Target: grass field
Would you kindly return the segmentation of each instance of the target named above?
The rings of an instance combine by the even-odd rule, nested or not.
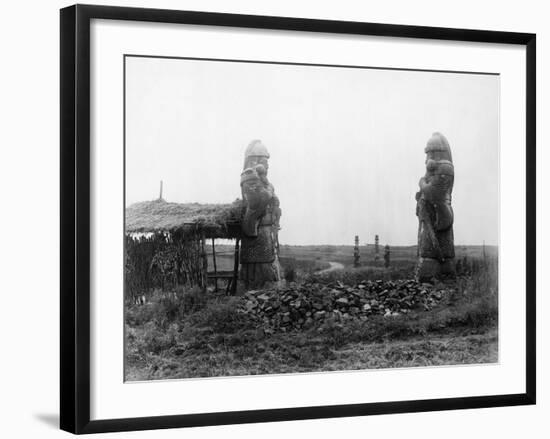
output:
[[[354,246],[319,245],[301,246],[281,245],[280,250],[281,257],[289,257],[301,260],[334,261],[350,267],[353,263],[353,258]],[[416,260],[417,246],[394,246],[390,248],[392,265],[414,265]],[[360,254],[360,263],[364,266],[383,266],[383,261],[384,245],[379,245],[379,260],[375,262],[375,248],[374,244],[368,244],[359,246]],[[471,258],[482,258],[484,249],[482,245],[476,246],[465,246],[455,245],[456,258],[460,259],[464,257]],[[485,252],[487,257],[492,258],[496,257],[499,249],[495,246],[485,246]]]
[[[365,319],[351,318],[341,321],[328,319],[301,330],[278,331],[267,327],[242,310],[244,296],[230,297],[192,290],[156,291],[144,305],[126,305],[126,380],[139,380],[344,370],[488,363],[498,361],[498,290],[495,257],[489,253],[489,263],[478,264],[475,272],[462,274],[454,281],[434,286],[444,292],[442,300],[432,310],[414,309],[407,313],[389,317],[378,315]],[[304,270],[300,275],[317,278],[318,283],[339,281],[352,286],[365,279],[411,277],[414,260],[404,250],[403,263],[387,270],[371,264],[355,269],[336,270],[319,277],[314,270]],[[327,261],[347,261],[350,247],[341,246],[325,253],[322,249],[286,247],[280,250],[290,260],[310,261],[301,265],[321,268]],[[482,253],[480,248],[469,249],[470,259]]]

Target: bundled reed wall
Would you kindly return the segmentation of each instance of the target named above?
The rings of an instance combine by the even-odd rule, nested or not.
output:
[[[192,286],[206,287],[206,277],[201,232],[176,232],[166,233],[160,232],[144,236],[135,236],[127,235],[125,245],[125,271],[124,282],[126,300],[135,303],[142,301],[155,289],[166,290],[174,289],[179,285],[194,287]]]

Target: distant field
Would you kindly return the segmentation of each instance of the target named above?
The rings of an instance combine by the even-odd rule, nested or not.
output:
[[[304,246],[292,245],[281,245],[279,253],[283,274],[291,269],[295,269],[299,278],[330,267],[329,262],[341,263],[348,268],[353,266],[354,245],[308,245]],[[412,271],[416,263],[417,255],[417,245],[412,246],[394,246],[390,248],[390,263],[392,267]],[[360,267],[384,267],[384,248],[381,244],[379,248],[379,258],[375,261],[375,248],[374,244],[360,245]],[[234,245],[218,244],[216,248],[216,262],[218,271],[232,270],[234,266]],[[483,259],[484,245],[477,245],[461,246],[455,246],[456,259]],[[498,256],[498,246],[485,246],[485,255],[488,259]],[[209,270],[213,270],[212,248],[209,244],[206,249],[209,256]]]
[[[353,260],[354,246],[318,245],[305,246],[281,245],[280,250],[281,257],[293,257],[299,259],[314,259],[339,262],[345,265],[353,265]],[[379,261],[375,263],[375,246],[371,244],[359,246],[361,265],[371,266],[383,265],[384,246],[379,245]],[[394,246],[390,248],[391,261],[395,263],[399,263],[399,261],[415,261],[417,256],[417,245],[412,246]],[[455,246],[456,258],[462,258],[465,256],[469,258],[483,258],[483,245],[468,246]],[[485,246],[485,252],[487,257],[492,257],[498,254],[498,246]]]

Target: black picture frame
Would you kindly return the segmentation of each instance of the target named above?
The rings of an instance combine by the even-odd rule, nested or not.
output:
[[[60,291],[60,428],[76,434],[167,428],[340,417],[536,404],[536,341],[535,337],[536,247],[536,34],[352,22],[184,11],[102,6],[75,5],[60,10],[60,138],[61,195],[60,248],[61,252]],[[188,414],[120,419],[90,420],[90,122],[90,23],[91,19],[123,20],[264,29],[429,39],[521,45],[526,47],[526,191],[526,358],[526,393],[487,396],[291,408],[215,413]]]

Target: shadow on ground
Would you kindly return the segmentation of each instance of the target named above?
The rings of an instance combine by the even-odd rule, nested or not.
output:
[[[59,415],[57,414],[34,414],[35,418],[51,428],[58,429],[59,429]]]

